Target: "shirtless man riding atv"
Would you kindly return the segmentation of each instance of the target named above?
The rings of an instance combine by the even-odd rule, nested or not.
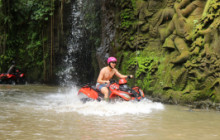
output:
[[[105,67],[101,69],[101,70],[98,77],[96,87],[99,91],[104,94],[104,98],[107,102],[109,99],[109,91],[108,87],[110,83],[110,78],[111,80],[114,75],[115,75],[120,78],[131,78],[134,76],[132,75],[128,75],[130,76],[124,75],[120,74],[116,68],[115,69],[117,60],[115,57],[110,57],[107,60],[107,64],[109,65]]]

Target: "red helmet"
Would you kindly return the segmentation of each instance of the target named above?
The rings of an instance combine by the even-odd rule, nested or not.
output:
[[[117,62],[117,59],[114,57],[109,57],[107,61],[107,65],[108,64],[111,62]]]
[[[123,78],[119,80],[119,85],[126,84],[127,82],[128,81],[124,78]]]

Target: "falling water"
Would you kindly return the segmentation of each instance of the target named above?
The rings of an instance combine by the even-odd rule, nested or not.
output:
[[[66,16],[64,20],[66,20],[64,27],[65,36],[64,37],[66,41],[66,53],[63,58],[62,63],[62,69],[58,73],[59,80],[61,85],[68,85],[83,84],[91,82],[93,79],[95,74],[94,65],[91,65],[96,61],[94,57],[95,49],[100,39],[100,34],[99,32],[101,27],[99,23],[100,18],[98,18],[100,7],[100,3],[95,0],[76,0],[69,3],[70,7],[64,8],[66,11],[64,15]]]
[[[61,66],[61,70],[57,74],[59,78],[60,85],[65,86],[80,84],[90,83],[94,80],[96,76],[95,69],[97,69],[95,55],[96,49],[100,44],[100,34],[101,30],[100,21],[100,13],[101,5],[99,0],[73,0],[64,7],[64,35],[66,47],[66,53],[63,57]]]
[[[84,16],[82,10],[82,4],[83,6],[82,0],[77,0],[72,2],[71,3],[71,13],[68,18],[67,20],[69,25],[70,31],[66,38],[67,50],[66,54],[63,59],[62,62],[62,69],[58,74],[60,80],[60,84],[63,85],[75,85],[78,80],[78,74],[76,68],[77,70],[77,60],[80,59],[76,57],[80,54],[84,44],[85,46],[86,44],[87,43],[82,41],[86,36],[85,37],[85,32],[83,24]]]

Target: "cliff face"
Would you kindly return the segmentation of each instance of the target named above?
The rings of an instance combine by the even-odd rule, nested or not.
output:
[[[100,47],[97,49],[97,53],[96,54],[99,65],[101,67],[105,66],[106,61],[110,54],[112,46],[112,41],[113,43],[115,39],[116,27],[116,6],[114,0],[104,0],[106,1],[102,1],[101,10],[102,11],[101,18],[101,23],[102,29],[101,38],[102,38]]]
[[[210,101],[212,107],[212,103],[220,103],[220,47],[219,49],[220,37],[220,0],[184,0],[180,1],[172,0],[112,0],[110,1],[103,1],[102,8],[103,13],[102,20],[102,42],[97,54],[100,66],[103,66],[104,62],[109,55],[115,56],[119,59],[118,68],[122,73],[135,74],[135,83],[144,89],[146,93],[158,98],[166,102],[177,103],[186,103],[190,104],[199,101]]]

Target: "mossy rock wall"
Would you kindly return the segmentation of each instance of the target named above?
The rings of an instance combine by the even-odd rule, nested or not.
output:
[[[150,94],[152,97],[156,97],[167,102],[178,103],[185,103],[190,104],[199,101],[204,101],[208,100],[214,103],[220,103],[220,25],[219,27],[220,21],[220,0],[133,0],[118,0],[114,2],[117,10],[115,12],[115,28],[116,30],[114,42],[112,41],[110,50],[111,54],[119,59],[118,69],[123,73],[131,74],[135,75],[134,83],[143,88],[146,94]]]

